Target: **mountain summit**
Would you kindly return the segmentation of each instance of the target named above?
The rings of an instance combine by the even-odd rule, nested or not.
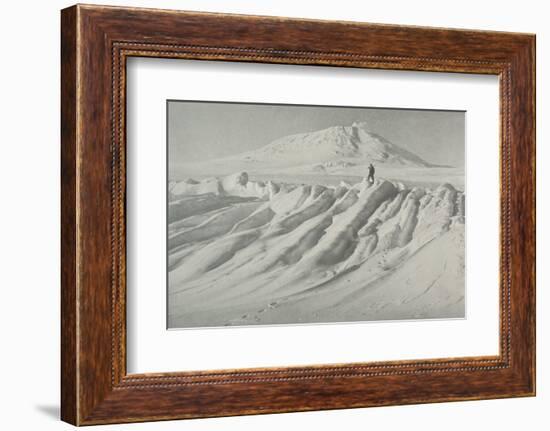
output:
[[[313,132],[296,134],[280,138],[261,148],[231,157],[249,161],[287,163],[291,166],[305,162],[309,164],[321,163],[322,164],[343,163],[362,164],[366,163],[385,164],[399,166],[426,167],[435,166],[413,153],[392,143],[383,137],[369,130],[366,122],[355,122],[350,126],[335,126]]]

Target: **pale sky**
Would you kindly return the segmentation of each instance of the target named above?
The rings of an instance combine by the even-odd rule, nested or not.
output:
[[[264,146],[276,139],[288,135],[314,131],[337,125],[344,126],[350,125],[355,121],[367,122],[371,131],[384,137],[391,142],[409,150],[431,163],[463,167],[465,162],[465,111],[449,111],[315,106],[206,102],[168,101],[168,139],[169,163],[174,164],[219,158],[237,154]]]

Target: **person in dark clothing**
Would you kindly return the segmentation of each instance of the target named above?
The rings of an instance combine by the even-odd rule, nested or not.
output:
[[[370,183],[374,183],[375,180],[374,179],[375,169],[371,162],[368,167],[368,176],[367,181]]]

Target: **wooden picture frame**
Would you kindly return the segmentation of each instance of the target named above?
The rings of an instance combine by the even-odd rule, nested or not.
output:
[[[535,35],[523,34],[339,22],[79,5],[62,10],[61,41],[62,238],[61,419],[75,425],[82,425],[360,407],[528,396],[535,395]],[[125,116],[126,60],[132,56],[314,65],[400,70],[453,72],[499,75],[500,81],[501,193],[500,244],[500,355],[492,356],[278,368],[144,374],[126,374],[125,160],[126,156]]]

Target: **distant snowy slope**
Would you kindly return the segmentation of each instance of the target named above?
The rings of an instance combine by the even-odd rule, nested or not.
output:
[[[390,142],[383,137],[370,131],[367,124],[363,122],[357,122],[349,126],[336,126],[314,132],[291,135],[280,138],[261,148],[228,158],[254,162],[272,162],[290,166],[303,163],[313,164],[318,163],[330,166],[339,163],[343,164],[348,163],[364,164],[370,162],[378,164],[418,167],[429,167],[434,166],[411,152]]]

